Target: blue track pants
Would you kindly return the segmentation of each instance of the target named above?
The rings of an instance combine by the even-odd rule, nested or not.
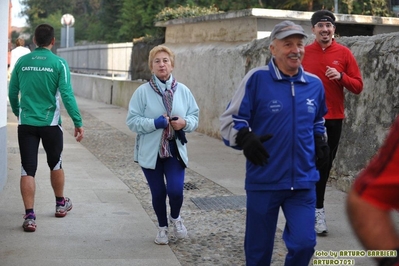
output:
[[[247,211],[245,241],[244,246],[247,266],[266,266],[271,264],[277,220],[280,207],[281,207],[286,219],[286,223],[283,236],[288,252],[285,261],[285,266],[307,266],[312,258],[316,241],[316,236],[314,228],[315,218],[315,189],[307,190],[291,190],[269,191],[247,191]]]

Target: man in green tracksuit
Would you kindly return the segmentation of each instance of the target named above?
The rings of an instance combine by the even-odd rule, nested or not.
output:
[[[70,81],[70,72],[67,62],[63,59],[52,53],[51,49],[55,43],[54,28],[47,24],[41,24],[35,29],[34,40],[37,47],[34,51],[20,58],[17,62],[12,73],[9,88],[9,99],[12,110],[18,119],[18,139],[22,166],[20,187],[25,209],[23,228],[25,232],[34,232],[36,228],[36,216],[34,210],[35,184],[35,177],[38,161],[38,148],[41,139],[47,158],[47,162],[50,169],[51,184],[56,198],[55,217],[64,217],[72,208],[72,203],[70,199],[64,196],[64,187],[65,179],[62,167],[63,133],[61,125],[60,102],[60,96],[69,115],[72,119],[75,127],[74,137],[79,142],[83,139],[84,133],[81,116],[73,92]]]

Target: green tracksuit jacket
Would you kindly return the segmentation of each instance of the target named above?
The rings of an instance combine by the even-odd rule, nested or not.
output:
[[[75,99],[70,81],[70,74],[69,67],[66,61],[53,53],[51,50],[44,48],[36,48],[34,51],[20,58],[17,62],[12,73],[9,88],[9,99],[12,110],[15,115],[19,117],[19,124],[23,125],[40,126],[52,126],[61,124],[60,105],[60,96],[69,115],[72,119],[75,127],[82,127],[82,119]]]

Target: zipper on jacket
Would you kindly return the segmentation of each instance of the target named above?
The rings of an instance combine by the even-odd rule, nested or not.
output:
[[[292,140],[293,145],[292,150],[292,165],[295,166],[295,139],[296,125],[295,121],[297,120],[296,117],[296,113],[295,96],[295,92],[294,83],[295,82],[291,81],[292,103],[293,109],[292,107],[293,113],[293,123],[292,133],[293,131]],[[292,171],[291,190],[294,190],[295,168],[296,167],[292,167]]]
[[[292,96],[295,97],[294,83],[291,81],[291,88]]]

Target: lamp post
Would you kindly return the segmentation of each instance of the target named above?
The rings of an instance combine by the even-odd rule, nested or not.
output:
[[[64,26],[66,26],[66,46],[68,49],[69,45],[69,28],[73,26],[75,21],[74,17],[70,14],[64,14],[61,19],[61,24]]]
[[[338,0],[334,0],[334,13],[338,13],[339,12],[338,9]]]

